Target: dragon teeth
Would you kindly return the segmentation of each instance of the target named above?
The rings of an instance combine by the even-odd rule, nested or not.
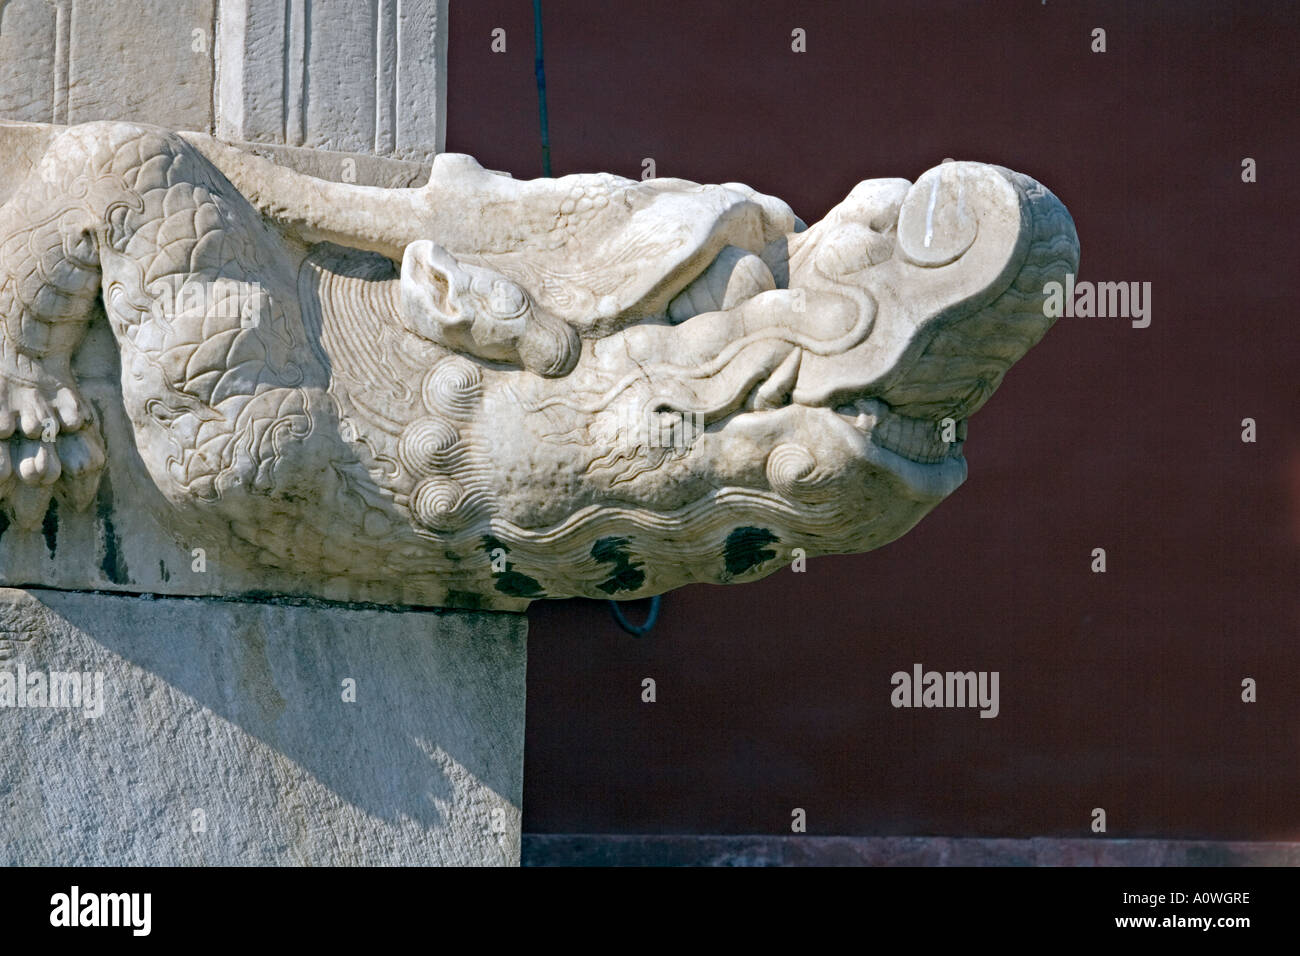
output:
[[[936,463],[959,456],[965,436],[965,421],[957,423],[955,430],[956,440],[951,443],[943,440],[943,423],[908,417],[889,412],[880,416],[871,434],[872,441],[880,447],[914,461],[927,464]]]

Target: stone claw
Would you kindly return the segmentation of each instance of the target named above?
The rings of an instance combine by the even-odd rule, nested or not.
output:
[[[7,375],[0,370],[0,439],[10,438],[16,432],[27,439],[51,442],[61,433],[74,432],[82,428],[94,418],[92,412],[75,388],[57,381],[33,382]]]
[[[75,510],[82,510],[93,501],[106,459],[102,438],[94,421],[93,411],[73,386],[51,382],[36,384],[0,373],[0,507],[8,507],[19,530],[39,529],[52,497],[65,501]]]
[[[41,527],[53,493],[50,487],[24,484],[20,483],[13,488],[8,497],[8,503],[14,518],[14,526],[21,531],[35,531]]]

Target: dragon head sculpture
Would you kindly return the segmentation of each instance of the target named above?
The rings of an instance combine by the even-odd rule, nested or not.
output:
[[[318,581],[321,596],[367,596],[395,587],[411,603],[516,608],[542,596],[645,597],[691,582],[751,581],[787,565],[793,556],[868,551],[901,536],[965,479],[966,422],[1052,322],[1042,309],[1044,285],[1077,269],[1078,241],[1066,208],[1035,180],[986,163],[944,162],[916,180],[866,180],[820,222],[805,228],[784,203],[746,188],[595,175],[523,182],[483,170],[467,156],[441,155],[424,189],[370,190],[302,178],[204,138],[118,124],[90,124],[55,135],[23,185],[0,206],[0,271],[31,276],[28,249],[42,246],[72,251],[37,262],[38,286],[9,281],[0,367],[12,412],[0,408],[0,438],[9,438],[0,485],[21,525],[53,494],[86,504],[85,482],[104,461],[94,414],[62,415],[58,401],[75,386],[44,328],[69,352],[72,309],[50,287],[101,301],[121,356],[121,394],[143,468],[188,540],[210,540],[266,581]],[[54,474],[65,447],[75,467]]]

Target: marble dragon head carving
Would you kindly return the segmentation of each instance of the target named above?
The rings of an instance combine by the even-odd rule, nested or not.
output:
[[[106,320],[120,357],[121,399],[143,469],[166,501],[168,525],[219,545],[247,567],[345,584],[400,580],[413,603],[515,608],[541,596],[644,597],[690,582],[750,581],[787,565],[796,547],[809,555],[868,551],[901,536],[964,480],[966,422],[1052,322],[1042,309],[1044,284],[1076,270],[1079,244],[1066,208],[1034,179],[989,164],[947,161],[916,180],[865,180],[822,220],[806,229],[785,203],[740,185],[704,186],[670,178],[639,182],[602,174],[524,181],[484,170],[466,155],[439,155],[426,187],[386,191],[305,177],[208,138],[118,122],[46,129],[24,168],[0,189],[0,499],[19,526],[38,524],[52,495],[79,509],[92,501],[104,463],[127,450],[105,446],[96,409],[80,395],[72,360],[91,323]]]

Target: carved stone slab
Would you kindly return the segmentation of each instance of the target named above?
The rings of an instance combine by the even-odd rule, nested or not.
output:
[[[71,124],[97,120],[128,120],[218,134],[225,140],[387,157],[426,165],[444,146],[449,0],[0,0],[0,119]]]

